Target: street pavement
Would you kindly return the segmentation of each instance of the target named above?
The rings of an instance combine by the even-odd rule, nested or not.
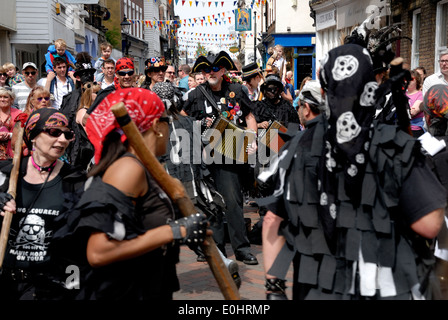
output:
[[[181,246],[180,262],[177,266],[177,271],[180,283],[180,290],[174,293],[173,300],[225,300],[214,277],[207,263],[196,261],[197,255],[186,246]],[[262,254],[262,246],[257,244],[251,244],[251,252],[257,257],[259,265],[247,265],[240,261],[237,261],[239,268],[239,273],[242,280],[241,286],[239,289],[241,300],[265,300],[266,298],[264,285],[265,281]],[[247,205],[244,208],[245,218],[251,218],[251,227],[259,220],[258,207],[254,207]],[[291,298],[291,292],[292,266],[287,275],[287,291],[288,298]],[[229,259],[235,259],[234,254],[230,244],[226,243],[226,251]]]

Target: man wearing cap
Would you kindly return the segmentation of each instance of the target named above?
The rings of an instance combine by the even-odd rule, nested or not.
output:
[[[254,62],[242,68],[242,79],[244,83],[243,89],[246,93],[251,101],[261,100],[263,96],[260,91],[259,85],[262,79],[262,74],[260,69],[257,63]]]
[[[22,73],[26,80],[13,86],[12,89],[16,97],[15,101],[14,103],[16,107],[22,111],[24,111],[26,104],[27,99],[32,89],[37,85],[38,71],[36,64],[32,62],[27,62],[23,64]]]
[[[301,125],[306,128],[310,125],[310,121],[316,118],[321,113],[323,105],[323,101],[321,91],[321,86],[317,80],[309,80],[304,86],[299,94],[298,101],[298,106],[297,111]]]
[[[229,55],[224,51],[218,52],[209,52],[208,57],[200,56],[193,67],[193,72],[203,72],[206,82],[198,86],[193,90],[189,92],[183,110],[186,114],[200,120],[205,120],[208,126],[212,125],[211,116],[223,116],[238,126],[246,127],[256,133],[257,127],[252,111],[252,103],[243,91],[241,83],[230,83],[224,75],[228,71],[237,69]],[[226,204],[225,216],[227,220],[229,236],[236,259],[250,265],[259,264],[256,258],[250,251],[250,245],[245,224],[243,209],[243,195],[242,188],[248,172],[246,164],[238,164],[234,162],[227,164],[214,163],[207,166],[215,182],[217,191],[222,195]],[[226,255],[225,244],[224,224],[222,218],[212,224],[213,235],[218,247],[224,255]],[[255,152],[256,146],[254,145],[250,152]]]

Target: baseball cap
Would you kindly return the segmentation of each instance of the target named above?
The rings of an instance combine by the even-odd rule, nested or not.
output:
[[[23,64],[22,70],[26,69],[27,67],[31,67],[37,70],[38,70],[36,64],[35,64],[32,62],[27,62]]]

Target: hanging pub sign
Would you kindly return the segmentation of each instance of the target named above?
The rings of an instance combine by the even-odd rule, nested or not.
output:
[[[251,29],[251,23],[252,19],[251,9],[239,8],[235,11],[235,31],[250,31]]]

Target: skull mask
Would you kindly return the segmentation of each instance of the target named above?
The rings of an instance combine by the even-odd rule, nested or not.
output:
[[[338,143],[341,144],[350,141],[359,135],[361,131],[361,128],[355,119],[354,115],[350,110],[341,114],[337,121],[336,126],[336,138]]]
[[[349,55],[344,55],[346,56],[341,56],[337,57],[334,63],[334,66],[332,70],[332,74],[335,81],[341,81],[354,75],[358,69],[359,65],[359,63],[357,59],[353,56]]]
[[[373,82],[369,82],[365,85],[363,93],[361,94],[360,101],[360,105],[365,107],[374,105],[375,101],[375,92],[378,87],[378,83],[371,81]]]

